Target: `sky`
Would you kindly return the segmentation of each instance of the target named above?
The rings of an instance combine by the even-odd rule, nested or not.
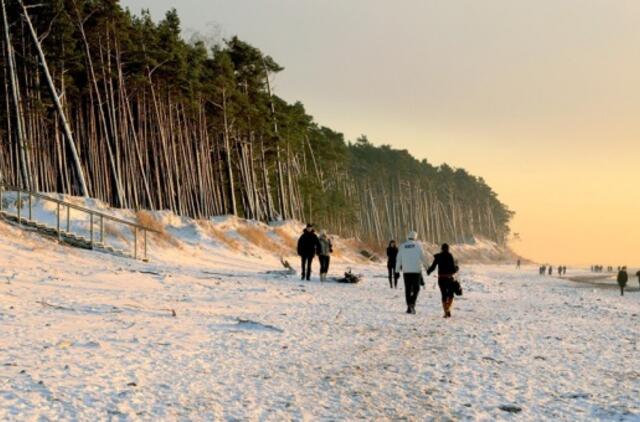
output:
[[[158,19],[170,8],[178,9],[186,36],[196,33],[214,39],[236,35],[270,55],[286,69],[274,79],[277,94],[290,101],[300,100],[319,123],[344,133],[351,141],[365,133],[373,143],[393,145],[437,165],[444,162],[483,177],[516,214],[511,226],[521,239],[510,243],[515,250],[527,258],[556,265],[640,265],[640,2],[636,0],[396,0],[120,0],[135,13],[146,7]]]

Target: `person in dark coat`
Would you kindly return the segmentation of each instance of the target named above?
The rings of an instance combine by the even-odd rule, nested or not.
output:
[[[638,277],[638,281],[640,285],[640,269],[636,274],[636,276]]]
[[[449,251],[449,244],[443,244],[441,248],[441,252],[435,255],[432,265],[428,268],[427,273],[429,275],[438,267],[438,283],[441,293],[443,309],[445,318],[451,318],[451,309],[454,297],[454,276],[459,270],[452,255]]]
[[[319,253],[321,246],[312,224],[308,224],[298,241],[297,250],[299,256],[301,257],[302,269],[301,279],[309,281],[310,279],[312,262],[316,254]]]
[[[391,240],[388,246],[387,251],[387,259],[388,276],[390,288],[396,288],[397,290],[397,285],[400,274],[396,272],[396,268],[397,258],[399,250],[395,241]]]
[[[621,296],[625,295],[624,294],[624,288],[625,288],[628,281],[628,275],[626,269],[626,267],[622,267],[620,271],[618,272],[617,281],[619,285],[621,292]]]

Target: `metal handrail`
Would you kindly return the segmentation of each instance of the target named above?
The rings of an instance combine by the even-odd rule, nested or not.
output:
[[[80,206],[37,192],[28,190],[15,186],[0,183],[0,212],[3,208],[3,201],[4,191],[15,191],[17,195],[16,211],[17,210],[18,223],[21,224],[21,194],[28,194],[28,211],[29,220],[32,220],[32,198],[39,198],[56,204],[56,214],[57,220],[56,229],[59,240],[61,237],[61,206],[66,207],[66,232],[70,233],[70,210],[73,209],[84,213],[89,214],[90,224],[90,245],[94,246],[94,233],[95,217],[99,217],[100,229],[100,243],[104,243],[104,220],[110,221],[128,226],[133,232],[134,239],[133,252],[134,259],[138,259],[138,230],[143,231],[143,243],[144,251],[143,260],[147,262],[147,232],[160,233],[159,231],[145,226],[112,216],[105,213]]]

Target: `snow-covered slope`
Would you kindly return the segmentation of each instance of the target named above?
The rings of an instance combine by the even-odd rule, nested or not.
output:
[[[265,265],[279,267],[282,256],[289,261],[295,260],[297,239],[305,225],[296,221],[275,222],[269,225],[232,216],[217,217],[207,220],[197,220],[179,216],[167,211],[150,212],[146,211],[136,212],[125,209],[112,209],[99,200],[56,194],[50,196],[122,219],[142,224],[160,231],[160,235],[152,234],[149,238],[149,255],[151,259],[166,262],[182,262],[186,254],[193,260],[209,261],[213,260],[222,265],[236,258],[239,253],[247,257],[260,257]],[[462,263],[513,263],[518,257],[507,248],[482,239],[475,239],[473,244],[453,245],[452,251]],[[382,251],[377,255],[383,255],[386,245],[367,245],[355,239],[343,239],[338,236],[332,236],[334,244],[334,260],[346,263],[366,263],[375,251]],[[129,228],[107,221],[105,229],[108,244],[129,253],[133,248],[133,234]],[[39,199],[33,199],[33,218],[52,227],[56,227],[56,204]],[[70,215],[71,230],[89,239],[89,215],[72,209]],[[16,193],[9,192],[4,194],[3,209],[16,213]],[[432,253],[438,252],[439,245],[426,244],[426,249]],[[28,205],[23,196],[21,211],[23,216],[27,215]],[[66,209],[61,209],[63,229],[66,221]]]

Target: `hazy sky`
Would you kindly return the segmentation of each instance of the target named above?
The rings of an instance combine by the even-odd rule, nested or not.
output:
[[[236,34],[274,57],[286,70],[276,78],[276,92],[288,100],[301,100],[318,122],[343,132],[351,140],[364,133],[375,143],[387,143],[408,150],[434,164],[445,162],[484,177],[517,215],[511,227],[523,238],[512,246],[526,257],[554,264],[640,264],[640,24],[640,1],[634,0],[260,0],[122,0],[135,12],[147,7],[157,19],[173,6],[179,11],[185,30],[215,35],[217,26],[225,38]]]

